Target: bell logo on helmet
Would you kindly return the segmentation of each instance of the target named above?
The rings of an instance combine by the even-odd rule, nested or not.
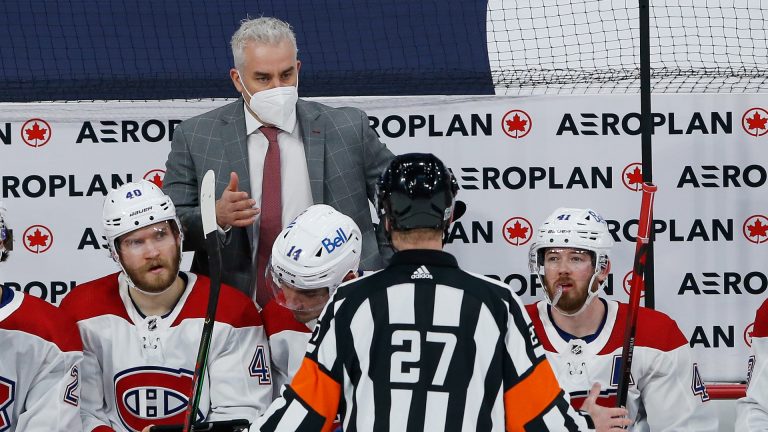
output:
[[[335,233],[337,234],[333,239],[325,238],[321,241],[322,245],[328,253],[332,253],[335,249],[341,246],[346,243],[349,237],[342,228],[338,228]]]

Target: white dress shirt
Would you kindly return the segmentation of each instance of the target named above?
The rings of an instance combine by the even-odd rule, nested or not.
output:
[[[277,135],[280,152],[282,212],[282,227],[286,226],[297,216],[308,207],[314,204],[311,191],[304,148],[299,131],[298,122],[295,122],[292,131],[283,131]],[[264,160],[268,147],[268,139],[258,130],[263,124],[257,120],[244,104],[246,129],[251,191],[251,198],[256,201],[256,207],[261,208],[262,186]],[[253,252],[255,257],[259,233],[260,215],[258,215],[254,225]]]

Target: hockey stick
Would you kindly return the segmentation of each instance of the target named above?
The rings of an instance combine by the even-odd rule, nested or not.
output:
[[[208,170],[202,180],[200,195],[200,207],[202,222],[206,243],[206,247],[209,258],[210,276],[210,287],[208,304],[193,376],[191,397],[186,412],[183,432],[188,432],[192,430],[192,426],[195,422],[204,380],[204,375],[210,346],[220,290],[220,281],[222,262],[217,229],[215,206],[215,175],[213,170]]]
[[[643,289],[648,246],[651,240],[650,235],[652,224],[653,201],[657,186],[650,183],[643,183],[641,205],[637,236],[630,295],[621,361],[617,400],[617,407],[625,407],[627,402],[628,390],[631,378],[631,368],[641,293]]]

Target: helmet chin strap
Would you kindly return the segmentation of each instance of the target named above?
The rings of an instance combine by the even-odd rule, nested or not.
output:
[[[594,273],[588,284],[589,288],[587,297],[581,307],[575,312],[566,312],[556,306],[562,296],[562,288],[558,287],[555,291],[554,296],[550,297],[549,293],[545,288],[545,297],[549,305],[550,305],[561,314],[570,317],[576,316],[582,313],[591,303],[595,297],[597,297],[603,285],[606,281],[601,282],[596,290],[591,289],[598,274],[598,273]],[[543,278],[541,274],[538,274],[542,286],[545,286]]]

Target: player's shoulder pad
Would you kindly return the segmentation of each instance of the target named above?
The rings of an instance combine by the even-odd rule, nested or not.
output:
[[[680,329],[677,323],[670,317],[661,311],[640,307],[638,313],[638,317],[635,346],[643,346],[656,349],[663,351],[670,351],[688,345],[688,341]],[[617,326],[621,320],[621,332],[625,328],[626,318],[628,310],[628,305],[624,303],[619,303],[619,309],[618,314],[622,320],[617,319]]]
[[[77,322],[99,316],[108,315],[112,315],[120,317],[130,321],[119,293],[118,272],[78,285],[68,294],[61,303],[60,308],[63,310]]]
[[[221,284],[216,315],[216,322],[227,324],[236,328],[262,326],[262,320],[255,305],[251,299],[243,293],[232,286]],[[205,318],[210,290],[210,279],[203,275],[196,274],[194,285],[181,311],[172,325],[177,325],[185,319],[192,319]]]
[[[302,333],[312,333],[306,324],[297,321],[291,311],[274,301],[271,301],[262,309],[261,314],[267,336],[270,337],[284,331],[290,331]]]
[[[758,309],[756,313],[752,337],[768,337],[768,298],[763,303]]]
[[[34,296],[17,292],[13,294],[23,296],[21,305],[12,315],[2,322],[2,327],[8,330],[15,330],[34,335],[56,345],[62,352],[83,351],[82,344],[79,332],[74,321],[68,314],[47,302]]]

